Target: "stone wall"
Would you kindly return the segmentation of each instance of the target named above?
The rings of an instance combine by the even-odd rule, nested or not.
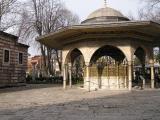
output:
[[[27,67],[28,51],[28,46],[23,44],[18,43],[18,37],[2,32],[0,35],[0,87],[2,86],[6,86],[15,84],[25,82],[26,72]],[[10,59],[9,64],[5,64],[4,61],[4,51],[5,49],[10,51]],[[23,63],[21,64],[19,64],[19,53],[23,53]]]

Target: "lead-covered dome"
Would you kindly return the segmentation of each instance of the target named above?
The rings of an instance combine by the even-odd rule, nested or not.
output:
[[[109,22],[122,21],[126,21],[130,20],[126,17],[120,12],[112,8],[106,7],[105,8],[101,8],[95,11],[88,16],[87,19],[82,22],[83,23],[94,23],[105,22]]]

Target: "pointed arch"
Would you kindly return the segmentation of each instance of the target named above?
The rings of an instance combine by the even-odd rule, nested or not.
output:
[[[134,55],[140,60],[141,64],[144,64],[145,63],[146,53],[145,49],[142,47],[137,47],[136,51],[135,49]]]
[[[101,47],[96,50],[95,51],[92,56],[90,60],[90,63],[95,62],[99,59],[98,58],[102,57],[103,56],[109,56],[116,60],[117,61],[121,61],[121,62],[126,58],[127,59],[125,55],[122,50],[117,47],[110,45],[105,45]]]
[[[84,62],[84,57],[82,52],[80,52],[82,51],[77,48],[74,48],[69,51],[64,59],[64,63],[67,64],[65,63],[69,63],[73,64],[75,59],[76,59],[76,58],[81,56],[81,58]]]

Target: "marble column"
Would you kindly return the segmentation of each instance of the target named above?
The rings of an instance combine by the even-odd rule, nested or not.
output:
[[[89,77],[90,73],[90,70],[89,65],[86,65],[86,82],[88,82],[88,91],[90,92],[91,87],[90,89],[91,86],[90,83],[90,75]]]
[[[153,59],[150,63],[151,75],[151,88],[155,88],[155,84],[154,86],[155,83],[154,76],[154,64]]]
[[[151,88],[155,88],[155,81],[154,76],[155,78],[154,73],[154,60],[153,47],[149,48],[149,49],[147,53],[149,58],[150,72],[151,70],[150,74],[151,72],[151,78],[150,76],[151,80]]]
[[[63,88],[66,89],[66,78],[67,80],[66,73],[66,65],[64,65],[63,68]]]
[[[133,64],[132,66],[132,61],[128,61],[128,89],[131,90],[132,90],[132,71],[133,69],[132,68]]]

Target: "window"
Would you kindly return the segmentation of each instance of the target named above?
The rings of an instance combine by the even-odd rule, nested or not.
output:
[[[23,53],[19,53],[19,64],[23,64]]]
[[[4,59],[3,60],[5,64],[9,64],[10,60],[10,51],[8,50],[4,50],[4,58],[3,56]]]

